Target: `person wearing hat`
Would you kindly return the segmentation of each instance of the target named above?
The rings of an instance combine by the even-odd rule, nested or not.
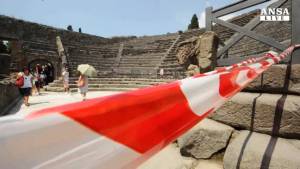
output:
[[[33,77],[29,72],[29,70],[26,66],[23,70],[23,76],[24,80],[23,85],[20,89],[20,92],[22,96],[24,101],[24,105],[27,106],[29,106],[29,96],[31,95],[31,91],[33,84]]]

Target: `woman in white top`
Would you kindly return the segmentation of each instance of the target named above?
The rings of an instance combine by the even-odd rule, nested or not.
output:
[[[29,106],[29,96],[31,95],[31,91],[33,84],[33,76],[29,73],[29,69],[27,68],[25,68],[23,69],[24,73],[23,77],[24,79],[24,83],[22,87],[20,88],[20,92],[23,97],[24,103],[27,106]]]

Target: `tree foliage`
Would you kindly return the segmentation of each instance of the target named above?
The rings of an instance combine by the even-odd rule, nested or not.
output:
[[[191,20],[191,22],[188,26],[188,30],[194,29],[198,29],[199,27],[199,23],[198,18],[196,14],[194,14]]]
[[[68,25],[67,30],[72,31],[73,31],[72,25]]]

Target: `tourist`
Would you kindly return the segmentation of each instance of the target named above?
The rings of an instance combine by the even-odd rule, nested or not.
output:
[[[24,80],[23,85],[20,89],[20,92],[23,98],[24,104],[25,106],[29,106],[29,96],[31,95],[31,91],[33,84],[33,78],[31,74],[30,75],[29,70],[28,68],[24,68],[23,71],[23,76]]]
[[[162,78],[164,74],[164,69],[162,67],[159,72],[160,76],[160,78]]]
[[[41,75],[42,69],[40,65],[38,64],[37,64],[35,69],[34,76],[34,84],[36,88],[36,94],[39,95],[40,95],[40,89],[42,86]]]
[[[80,93],[82,97],[83,102],[85,99],[86,101],[86,94],[88,91],[88,77],[83,74],[82,73],[78,71],[79,75],[79,78],[77,82],[79,94]]]
[[[49,63],[46,65],[45,66],[45,72],[47,77],[46,80],[47,78],[46,82],[47,84],[53,82],[54,78],[53,69],[52,65]]]
[[[44,72],[46,76],[44,77],[46,77],[45,80],[45,85],[49,85],[48,84],[50,81],[50,75],[49,70],[47,65],[45,65],[44,68]]]
[[[44,64],[42,67],[41,77],[43,86],[46,85],[48,85],[47,76],[47,68]]]
[[[68,69],[66,66],[63,70],[62,74],[63,80],[64,91],[67,93],[69,93],[69,74]]]

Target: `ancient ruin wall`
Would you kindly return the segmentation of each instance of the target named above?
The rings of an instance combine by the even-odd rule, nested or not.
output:
[[[55,66],[55,72],[56,76],[60,76],[61,65],[61,61],[57,54],[56,43],[56,36],[60,36],[67,52],[69,47],[70,48],[84,47],[85,46],[97,47],[105,45],[108,49],[110,44],[114,46],[120,42],[131,39],[136,37],[118,37],[110,39],[92,35],[81,33],[69,31],[39,24],[25,21],[18,19],[13,18],[0,15],[0,40],[10,40],[12,43],[11,63],[9,63],[11,66],[11,70],[18,71],[22,69],[22,67],[27,66],[31,62],[38,59],[41,60],[47,60]],[[74,57],[71,54],[70,57]]]

